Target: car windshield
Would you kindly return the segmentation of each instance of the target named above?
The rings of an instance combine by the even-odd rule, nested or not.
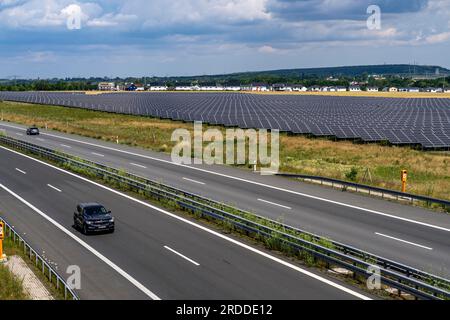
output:
[[[89,216],[94,216],[103,215],[107,214],[107,211],[104,207],[100,206],[92,206],[94,207],[89,207],[85,208],[85,214]]]

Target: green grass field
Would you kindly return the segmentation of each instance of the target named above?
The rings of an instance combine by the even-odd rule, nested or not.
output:
[[[405,168],[409,173],[408,192],[450,200],[450,153],[440,152],[425,152],[406,147],[385,146],[378,144],[359,144],[348,141],[332,141],[327,139],[281,134],[280,139],[281,148],[280,153],[281,171],[286,172],[317,175],[353,181],[396,190],[401,190],[400,171]],[[187,123],[136,116],[113,114],[101,112],[53,106],[47,106],[0,102],[0,115],[5,120],[30,125],[36,125],[64,132],[72,133],[109,141],[115,141],[118,135],[120,143],[147,148],[157,151],[170,152],[173,145],[170,141],[173,130],[181,128],[193,131],[193,123]],[[372,181],[362,180],[367,169],[372,174]],[[222,127],[215,127],[223,131]]]

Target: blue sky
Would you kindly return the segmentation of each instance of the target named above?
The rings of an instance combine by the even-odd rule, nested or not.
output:
[[[389,63],[404,63],[435,64],[450,68],[450,0],[170,0],[102,0],[98,1],[48,0],[0,0],[0,79],[15,76],[30,78],[108,76],[192,75],[289,68]],[[373,31],[367,27],[368,5],[378,5],[381,10],[381,28]],[[74,15],[80,17],[80,29],[68,29],[67,20]]]

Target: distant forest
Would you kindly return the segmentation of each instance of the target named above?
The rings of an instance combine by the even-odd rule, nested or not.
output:
[[[389,86],[404,87],[450,87],[450,70],[437,66],[397,65],[373,65],[371,66],[360,66],[296,69],[236,73],[231,74],[173,77],[146,77],[136,78],[132,77],[126,78],[77,78],[34,80],[36,79],[10,79],[0,80],[0,90],[5,91],[80,91],[96,90],[99,82],[114,82],[118,84],[129,83],[153,85],[160,85],[164,84],[169,86],[184,85],[238,85],[259,82],[270,84],[280,83],[299,84],[307,86],[319,85],[348,86],[353,82],[357,82],[365,86],[376,86],[381,88]]]

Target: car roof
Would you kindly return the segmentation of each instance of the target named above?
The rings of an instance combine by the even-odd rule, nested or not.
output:
[[[96,203],[81,203],[77,205],[81,207],[83,208],[96,207],[103,207],[103,205]]]

